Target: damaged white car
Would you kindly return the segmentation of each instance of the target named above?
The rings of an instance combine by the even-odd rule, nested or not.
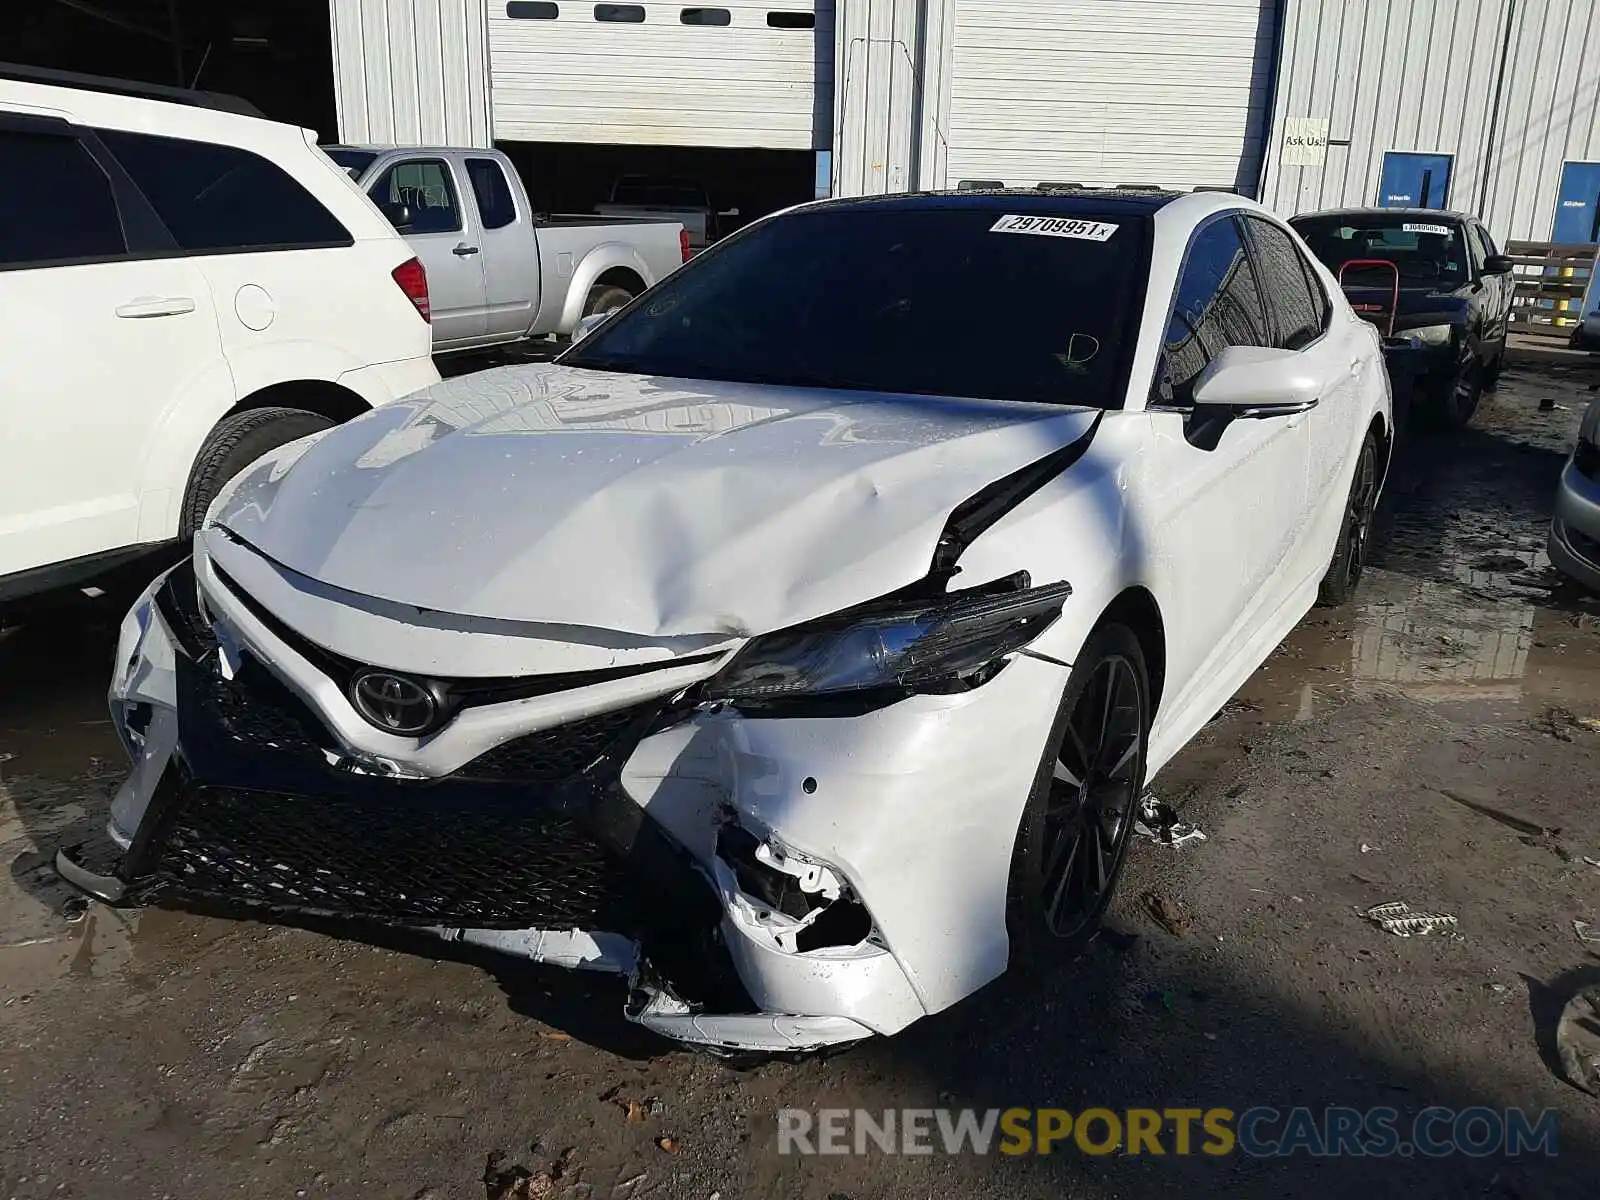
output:
[[[1358,581],[1392,435],[1380,341],[1284,224],[1237,196],[1086,192],[913,196],[813,204],[758,222],[669,277],[550,364],[509,367],[449,381],[262,458],[217,500],[189,561],[158,581],[125,619],[110,702],[134,769],[114,799],[107,844],[62,848],[59,871],[110,904],[209,902],[416,927],[539,961],[623,974],[628,1018],[715,1052],[811,1050],[894,1032],[969,995],[1014,964],[1060,961],[1090,936],[1119,876],[1142,787],[1224,703],[1317,599],[1342,602]]]

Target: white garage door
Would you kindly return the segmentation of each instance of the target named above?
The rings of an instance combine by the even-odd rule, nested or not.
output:
[[[1178,187],[1254,187],[1272,76],[1273,0],[956,0],[948,145],[948,184],[986,180],[1020,187],[1045,182],[1094,185],[1145,184]]]
[[[832,119],[833,0],[717,0],[694,6],[650,0],[640,3],[596,3],[573,0],[490,0],[488,19],[494,136],[519,141],[796,149],[826,149]]]

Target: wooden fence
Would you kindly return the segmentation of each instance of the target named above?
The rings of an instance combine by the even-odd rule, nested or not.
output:
[[[1567,340],[1572,330],[1581,320],[1583,299],[1595,264],[1597,247],[1593,245],[1514,241],[1505,248],[1515,264],[1514,275],[1516,287],[1511,314],[1511,330],[1525,334]]]

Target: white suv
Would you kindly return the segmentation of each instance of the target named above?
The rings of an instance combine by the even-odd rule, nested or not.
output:
[[[303,129],[267,121],[231,98],[0,65],[0,482],[0,602],[90,578],[157,545],[192,534],[221,485],[266,451],[439,381],[431,360],[426,275],[406,243]]]

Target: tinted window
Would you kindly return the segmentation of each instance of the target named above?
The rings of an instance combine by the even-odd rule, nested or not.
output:
[[[1487,254],[1479,231],[1476,227],[1469,224],[1466,228],[1468,249],[1474,272],[1481,274]]]
[[[1483,243],[1487,254],[1491,256],[1501,253],[1499,249],[1486,228],[1479,226],[1478,231]]]
[[[1266,346],[1270,344],[1258,287],[1235,220],[1224,218],[1206,227],[1194,238],[1188,252],[1165,339],[1163,397],[1182,403],[1189,399],[1194,380],[1217,353],[1227,346]]]
[[[0,178],[6,181],[0,188],[0,264],[12,265],[119,256],[126,252],[126,243],[110,183],[102,170],[76,138],[0,131]]]
[[[1378,259],[1396,264],[1403,282],[1423,284],[1445,283],[1454,286],[1467,281],[1467,253],[1462,228],[1445,218],[1412,217],[1349,213],[1297,219],[1291,222],[1319,259],[1337,274],[1345,263],[1360,259]],[[1356,277],[1366,274],[1357,268]]]
[[[1317,328],[1325,330],[1328,326],[1331,316],[1331,306],[1323,282],[1311,260],[1302,255],[1301,261],[1316,314]]]
[[[462,227],[456,194],[446,164],[440,160],[415,160],[397,164],[387,170],[369,190],[369,194],[378,205],[403,205],[411,209],[411,223],[404,232],[412,234],[459,232]]]
[[[815,27],[815,12],[774,11],[767,14],[766,22],[769,27],[787,29],[811,29]]]
[[[182,249],[193,251],[219,251],[351,244],[349,232],[291,176],[265,158],[236,147],[100,129],[99,134],[143,192]]]
[[[377,156],[374,152],[336,148],[324,150],[326,154],[338,165],[344,168],[353,180],[358,180]]]
[[[1148,268],[1146,219],[1111,218],[1108,240],[995,232],[1001,208],[950,203],[947,207],[818,209],[784,215],[727,241],[667,277],[644,302],[599,329],[562,360],[577,366],[666,376],[1117,407],[1125,396],[1132,313],[1138,309]]]
[[[559,18],[559,9],[557,4],[546,0],[510,0],[506,7],[506,14],[508,18],[519,19],[552,20]]]
[[[687,25],[728,26],[731,22],[731,12],[724,8],[685,8],[680,11],[680,21]]]
[[[609,22],[640,23],[644,22],[646,14],[643,6],[630,4],[599,4],[594,7],[594,16],[597,21]]]
[[[512,191],[499,162],[487,159],[467,159],[466,169],[476,200],[483,227],[490,230],[505,227],[513,222],[516,214]]]
[[[1323,319],[1312,293],[1302,257],[1288,234],[1272,223],[1256,218],[1249,218],[1249,226],[1255,239],[1262,291],[1276,328],[1276,344],[1286,349],[1299,350],[1317,339],[1323,331]]]

